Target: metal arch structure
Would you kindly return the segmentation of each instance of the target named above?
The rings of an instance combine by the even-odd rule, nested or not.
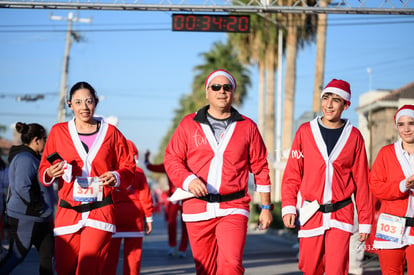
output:
[[[336,0],[327,7],[321,5],[322,0],[316,0],[314,5],[309,5],[306,0],[298,0],[291,6],[278,5],[282,2],[278,0],[251,0],[245,3],[237,0],[18,0],[14,1],[0,0],[0,8],[25,9],[55,9],[78,10],[100,10],[123,11],[164,11],[197,12],[222,12],[245,13],[299,13],[322,14],[361,14],[406,15],[414,15],[414,6],[411,2],[414,0]]]

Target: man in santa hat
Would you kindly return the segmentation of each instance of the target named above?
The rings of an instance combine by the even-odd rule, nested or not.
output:
[[[369,181],[372,192],[381,202],[377,226],[377,230],[374,242],[374,248],[378,250],[379,259],[381,268],[383,274],[404,274],[405,262],[407,263],[407,274],[414,274],[414,105],[403,105],[396,113],[394,118],[400,138],[397,142],[383,147],[380,151],[372,167]]]
[[[332,274],[339,275],[348,273],[349,249],[350,236],[352,235],[354,222],[354,207],[351,197],[354,193],[358,217],[360,237],[359,241],[364,242],[371,230],[372,216],[372,207],[371,196],[368,186],[368,165],[363,137],[357,129],[351,125],[349,120],[342,118],[342,113],[349,108],[351,99],[351,91],[349,83],[343,80],[333,79],[324,89],[321,94],[321,107],[323,115],[301,125],[295,136],[282,181],[282,214],[285,227],[294,228],[296,224],[296,219],[299,215],[299,269],[306,274]],[[302,199],[298,215],[296,208],[299,191]]]
[[[267,151],[259,131],[255,123],[247,117],[240,114],[232,105],[233,100],[236,89],[236,80],[229,72],[220,69],[212,72],[207,78],[205,84],[205,94],[209,104],[196,112],[185,116],[176,129],[166,149],[164,163],[168,175],[172,182],[177,188],[175,194],[187,191],[193,198],[183,199],[183,219],[186,223],[197,275],[244,275],[243,254],[247,233],[250,197],[248,193],[249,171],[254,175],[255,190],[260,194],[262,205],[259,221],[262,229],[267,229],[273,219],[271,211],[272,207],[270,195],[271,187],[267,158]]]

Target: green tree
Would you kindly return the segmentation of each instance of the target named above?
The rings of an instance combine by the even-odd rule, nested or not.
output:
[[[278,31],[280,27],[277,21],[280,15],[267,13],[268,14],[251,14],[250,35],[234,33],[229,34],[229,39],[238,49],[240,53],[239,58],[245,64],[254,64],[258,66],[259,72],[259,105],[258,107],[259,119],[258,123],[260,132],[263,134],[269,157],[269,162],[273,162],[275,154],[275,73],[277,69],[278,61]],[[272,180],[272,188],[274,191],[274,170],[270,164],[270,176]]]
[[[238,58],[238,53],[234,50],[234,46],[231,43],[215,42],[209,52],[200,53],[204,61],[203,63],[194,67],[195,75],[192,85],[192,93],[184,95],[180,98],[179,106],[175,113],[171,126],[168,130],[162,141],[159,152],[156,157],[156,162],[162,162],[165,150],[166,147],[170,139],[176,128],[185,115],[189,114],[196,111],[207,104],[205,96],[205,81],[208,75],[213,71],[219,69],[223,69],[229,72],[235,77],[237,84],[237,89],[234,96],[234,104],[236,107],[241,105],[247,93],[247,88],[251,85],[250,77],[250,73],[246,66],[241,63]]]
[[[285,91],[283,141],[282,149],[289,140],[289,147],[292,137],[292,132],[296,76],[296,67],[297,51],[298,47],[303,47],[306,42],[312,41],[315,35],[315,16],[306,14],[261,14],[251,15],[251,31],[249,35],[237,34],[229,34],[230,40],[239,48],[241,61],[248,64],[257,64],[259,71],[259,128],[264,136],[265,141],[269,154],[269,161],[273,162],[275,155],[275,74],[277,69],[278,61],[278,36],[279,28],[283,28],[283,51],[286,55]],[[289,6],[298,5],[297,1],[293,0],[281,0],[277,3],[283,6]],[[314,5],[315,0],[309,0],[305,3],[309,5]],[[274,179],[275,170],[271,169],[270,178]],[[262,104],[262,100],[266,100],[266,104]],[[302,1],[300,5],[306,5]],[[273,182],[272,188],[276,187]]]

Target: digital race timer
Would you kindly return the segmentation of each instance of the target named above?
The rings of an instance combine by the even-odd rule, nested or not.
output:
[[[249,15],[224,15],[202,14],[173,14],[172,29],[174,31],[187,31],[210,32],[235,32],[248,33],[250,29],[250,19]]]

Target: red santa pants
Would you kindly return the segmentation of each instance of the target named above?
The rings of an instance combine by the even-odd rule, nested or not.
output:
[[[62,235],[55,237],[55,259],[56,271],[58,275],[83,275],[87,274],[90,275],[101,274],[104,268],[104,264],[107,257],[110,243],[113,233],[89,227],[85,227],[72,234]]]
[[[382,274],[387,275],[391,275],[393,274],[400,275],[404,274],[405,259],[407,264],[407,275],[414,275],[414,245],[410,245],[397,249],[378,249],[378,253]]]
[[[233,275],[244,274],[244,269],[242,265],[243,253],[246,240],[248,218],[243,215],[230,215],[211,219],[206,221],[190,222],[186,223],[197,275]]]
[[[122,239],[124,240],[124,248],[123,275],[136,275],[140,274],[142,251],[143,238],[139,237],[130,237],[132,238],[112,238],[108,256],[105,264],[105,268],[102,275],[116,275],[117,267],[118,263],[121,244]]]
[[[299,251],[299,269],[306,275],[317,275],[325,273],[327,275],[335,275],[348,274],[349,250],[349,242],[351,233],[335,228],[331,228],[322,235],[304,238],[300,238]]]
[[[177,245],[177,218],[178,214],[180,216],[181,224],[181,236],[180,245],[178,249],[179,251],[184,252],[185,252],[188,246],[188,235],[187,230],[185,224],[182,220],[181,213],[181,205],[178,203],[174,204],[170,202],[169,202],[167,207],[168,235],[168,242],[170,247],[176,247]]]

